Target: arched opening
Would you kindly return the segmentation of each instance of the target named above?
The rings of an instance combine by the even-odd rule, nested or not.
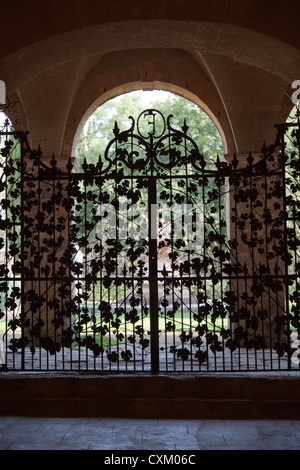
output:
[[[209,116],[193,102],[164,91],[134,91],[108,101],[98,108],[84,126],[75,154],[79,164],[79,173],[88,176],[90,172],[99,173],[99,179],[83,183],[80,189],[80,203],[75,205],[78,234],[77,250],[84,275],[79,275],[74,298],[85,298],[85,311],[89,313],[88,330],[90,334],[101,326],[98,346],[107,348],[106,367],[130,370],[182,370],[191,367],[195,358],[199,367],[208,360],[207,353],[200,346],[201,339],[197,331],[204,315],[206,319],[206,328],[209,335],[227,326],[227,313],[220,298],[228,280],[222,279],[218,286],[213,282],[211,273],[207,276],[206,270],[217,271],[213,251],[225,249],[226,238],[225,215],[225,177],[218,174],[224,150],[220,134]],[[105,238],[99,224],[105,220]],[[206,312],[199,312],[199,302]],[[192,363],[188,366],[184,363],[190,358]]]
[[[88,126],[91,121],[97,121],[97,113],[101,115],[99,120],[106,123],[106,132],[111,134],[116,116],[109,115],[111,110],[116,111],[119,101],[123,101],[122,105],[123,119],[125,125],[128,120],[128,115],[138,111],[155,106],[165,112],[166,116],[173,113],[177,123],[182,119],[186,118],[194,133],[199,132],[202,136],[202,141],[210,134],[215,144],[211,146],[213,151],[221,156],[227,154],[228,148],[225,134],[218,119],[204,102],[194,94],[175,85],[160,83],[154,86],[146,83],[141,86],[140,82],[125,84],[117,88],[105,93],[88,108],[81,119],[74,137],[72,149],[72,155],[78,154],[77,147],[80,139],[83,139]],[[201,129],[201,122],[210,130]],[[189,123],[189,116],[193,121]],[[197,117],[199,122],[194,122]],[[106,139],[103,135],[101,139]]]
[[[172,125],[179,128],[183,125],[184,118],[189,128],[191,137],[195,140],[200,151],[206,157],[207,161],[213,162],[216,155],[223,156],[225,152],[223,142],[219,131],[210,117],[203,109],[193,102],[181,96],[162,90],[139,90],[129,92],[108,100],[94,111],[85,123],[76,146],[75,156],[80,164],[85,157],[89,163],[95,163],[99,156],[104,154],[106,146],[113,137],[113,127],[116,120],[121,130],[124,130],[131,126],[129,116],[131,115],[137,118],[141,112],[147,109],[158,109],[166,118],[170,115],[173,115]]]

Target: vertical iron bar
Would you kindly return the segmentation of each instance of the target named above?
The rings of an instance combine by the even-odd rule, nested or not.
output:
[[[73,239],[71,239],[71,232],[72,214],[75,209],[72,204],[71,176],[73,166],[70,157],[69,159],[67,167],[68,174],[67,187],[66,186],[68,204],[67,215],[66,219],[67,227],[67,249],[70,254],[69,265],[65,267],[67,270],[68,286],[70,290],[69,299],[70,307],[71,309],[72,295],[72,277],[71,266],[74,258],[72,247],[73,249]],[[69,348],[70,350],[70,368],[72,371],[73,367],[72,348],[72,343]],[[70,312],[69,323],[70,328],[72,328],[72,317]]]
[[[267,268],[266,275],[271,276],[268,249],[269,251],[268,244],[268,203],[267,205],[268,197],[268,190],[267,171],[267,167],[266,169],[264,178],[265,204],[265,248],[266,264]],[[270,337],[270,343],[269,347],[270,353],[270,368],[273,369],[272,341],[271,315],[271,297],[270,286],[268,282],[267,297],[267,304],[266,308],[268,313],[267,321],[269,321],[268,330]],[[262,315],[262,326],[263,332],[264,330],[263,325],[264,319]],[[262,314],[263,316],[263,307],[262,309]]]
[[[8,295],[10,284],[8,279],[9,275],[8,248],[9,241],[8,234],[9,227],[7,226],[5,230],[5,274],[6,280],[5,303],[5,322],[6,344],[6,349],[5,353],[7,358],[7,338],[8,316],[8,309],[7,305]],[[5,178],[5,201],[8,197],[8,177],[6,173]],[[8,209],[6,205],[5,210],[5,220],[8,221]],[[7,170],[8,164],[8,154],[5,158],[5,163],[4,165]],[[13,368],[15,368],[15,353],[13,353]],[[6,142],[8,138],[6,134]],[[14,338],[14,332],[13,334],[13,340]]]
[[[119,302],[118,289],[119,284],[118,280],[119,278],[119,274],[118,253],[117,242],[116,245],[116,268],[115,293],[115,307],[117,312]],[[116,217],[115,224],[116,222],[115,231],[115,236],[117,241],[119,242],[120,237],[120,233],[119,232],[120,228],[118,225],[117,220],[119,220],[119,206],[117,203],[116,208]],[[117,330],[115,335],[117,339],[116,350],[117,348],[117,354],[119,358],[119,326],[117,326],[116,330]],[[119,194],[117,192],[117,181],[116,179],[114,183],[115,185],[115,194]],[[116,316],[115,321],[117,321],[117,317]]]
[[[21,138],[21,164],[20,187],[20,201],[21,208],[20,221],[20,225],[21,257],[20,263],[21,267],[21,312],[22,326],[21,331],[22,341],[21,364],[21,369],[25,371],[25,349],[24,345],[25,337],[25,325],[24,327],[26,313],[25,308],[25,253],[24,249],[25,245],[25,236],[24,232],[25,228],[25,217],[24,194],[25,189],[24,186],[25,158],[24,142]]]
[[[149,177],[148,196],[149,232],[149,280],[150,302],[150,318],[151,340],[151,372],[156,375],[159,371],[159,332],[158,309],[158,292],[157,269],[157,196],[156,179],[153,175]]]
[[[221,176],[223,185],[219,184],[218,189],[218,201],[219,213],[218,215],[219,219],[220,241],[219,248],[222,253],[224,249],[224,247],[222,235],[222,230],[224,225],[222,215],[223,208],[221,194],[221,187],[225,187],[224,186],[225,181]],[[221,259],[220,258],[220,299],[218,299],[219,302],[221,298],[222,305],[223,303],[223,275],[224,277],[223,268],[223,264]],[[224,338],[222,335],[222,350],[223,368],[223,372],[225,369],[225,349]],[[221,321],[222,325],[222,329],[224,329],[224,319],[222,315],[222,319]]]
[[[84,276],[86,279],[88,273],[87,268],[87,257],[88,253],[87,246],[87,207],[88,203],[87,194],[87,188],[88,180],[85,180],[84,189],[84,237],[85,241],[84,256]],[[86,365],[85,367],[87,371],[88,369],[88,343],[87,339],[88,335],[88,321],[86,318],[85,323],[85,354]],[[84,308],[87,316],[88,316],[87,301],[88,298],[87,293],[87,281],[85,284],[85,304]]]
[[[99,276],[100,274],[99,289],[99,305],[101,304],[103,297],[103,268],[101,263],[100,267],[100,271]],[[99,312],[99,318],[101,330],[101,346],[104,351],[103,342],[103,321],[102,316],[100,310]],[[101,237],[100,242],[100,252],[99,256],[101,261],[103,257],[103,241]],[[101,357],[101,366],[102,372],[104,369],[104,352]]]
[[[5,230],[5,275],[6,281],[5,302],[5,327],[6,339],[5,358],[7,363],[7,339],[8,335],[7,331],[8,325],[8,309],[7,304],[8,294],[10,283],[8,279],[9,275],[8,251],[8,233],[9,227],[8,229],[8,225]],[[6,173],[5,178],[5,200],[7,200],[8,194],[8,177]],[[6,155],[4,165],[6,169],[8,166],[8,155]],[[5,219],[8,220],[8,210],[6,205],[5,212]],[[13,353],[13,368],[15,368],[15,353]],[[6,134],[6,143],[8,138]],[[13,340],[15,335],[13,331]],[[4,209],[2,207],[1,211]]]
[[[296,266],[297,266],[297,258],[298,260],[297,251],[296,245],[295,243],[294,254],[294,261],[295,281],[295,290],[299,292],[298,278]],[[297,227],[296,220],[296,205],[294,201],[293,206],[293,215],[292,219],[293,223],[293,235],[296,239],[297,236],[296,231]],[[297,340],[299,340],[299,328],[297,328]],[[298,364],[298,368],[300,368],[300,361]]]
[[[173,313],[174,311],[173,318],[173,331],[172,335],[173,339],[173,346],[175,349],[176,341],[176,314],[174,304],[175,306],[175,290],[174,267],[174,262],[175,264],[174,255],[174,238],[175,232],[174,211],[172,210],[173,202],[173,187],[172,185],[173,181],[171,177],[171,168],[170,170],[170,178],[169,182],[170,190],[170,202],[171,206],[170,217],[170,235],[171,253],[172,259],[171,263],[172,269],[172,280],[171,287],[172,297]],[[174,350],[173,355],[173,365],[174,373],[176,370],[176,354]],[[171,141],[169,134],[168,142],[168,146],[170,149]],[[183,283],[181,279],[180,284]]]
[[[234,222],[235,237],[236,245],[235,257],[236,259],[236,266],[240,265],[239,257],[238,252],[239,254],[239,247],[238,245],[242,242],[238,241],[238,234],[237,221],[238,217],[237,196],[237,182],[235,179],[234,184]],[[237,300],[236,305],[237,311],[236,313],[238,317],[238,328],[240,324],[240,293],[239,278],[237,278],[236,283],[236,296]],[[231,350],[231,368],[233,369],[234,365],[233,360],[233,353]],[[238,353],[239,367],[240,369],[240,344],[238,348]],[[237,178],[237,175],[235,175],[235,178]],[[231,324],[231,328],[232,330],[232,326]]]
[[[252,275],[252,289],[252,298],[253,302],[252,307],[252,318],[256,317],[255,310],[255,296],[253,288],[253,284],[255,284],[255,282],[259,282],[259,277],[257,276],[257,272],[255,260],[255,255],[253,243],[253,233],[254,235],[253,226],[254,214],[252,197],[250,198],[250,230],[251,244],[252,242],[251,249]],[[255,178],[253,178],[254,174],[253,163],[251,159],[250,168],[250,192],[251,196],[253,193],[253,189],[256,185]],[[257,355],[256,334],[256,330],[250,326],[250,333],[253,337],[255,346],[254,347],[255,369],[257,369]],[[248,334],[247,336],[247,355],[249,349]],[[257,234],[256,237],[257,239]]]
[[[247,280],[249,279],[249,271],[247,267],[246,262],[244,265],[244,272],[245,278],[244,278],[245,298],[245,307],[246,315],[248,315],[248,284]],[[249,358],[248,337],[248,328],[246,323],[245,327],[246,337],[245,345],[246,349],[246,358],[247,370],[249,370]],[[239,369],[241,369],[241,357],[240,352],[241,354],[241,350],[240,341],[239,343]],[[251,281],[251,276],[250,279]]]
[[[281,129],[281,166],[282,170],[283,202],[283,213],[284,215],[283,220],[284,224],[283,228],[284,232],[284,254],[285,252],[284,261],[284,279],[285,289],[284,293],[285,297],[285,312],[287,320],[286,324],[287,326],[287,342],[288,352],[287,356],[288,366],[288,370],[291,370],[291,356],[290,352],[291,350],[291,346],[289,312],[289,274],[288,259],[287,254],[288,254],[287,231],[287,206],[286,197],[287,199],[286,190],[286,167],[285,144],[285,132]]]
[[[37,193],[38,201],[38,206],[37,210],[40,218],[41,204],[41,188],[40,167],[40,160],[39,158],[39,163],[37,169],[37,181],[38,189]],[[41,298],[42,293],[41,290],[41,260],[40,261],[38,269],[38,279],[39,277],[38,285],[39,297]],[[42,352],[41,343],[41,339],[39,334],[39,354],[40,368],[42,368],[42,357],[41,350]],[[40,223],[38,226],[38,254],[39,256],[41,252],[40,241]],[[39,307],[39,319],[41,319],[41,307]],[[32,341],[33,343],[33,339],[32,337]],[[32,354],[32,358],[33,360],[33,356]]]
[[[210,368],[209,359],[209,349],[207,339],[209,320],[208,322],[207,304],[208,306],[207,291],[207,262],[206,255],[207,257],[206,246],[207,239],[206,236],[206,216],[205,193],[205,189],[207,185],[204,183],[207,183],[203,167],[202,174],[202,196],[203,218],[203,260],[204,268],[203,272],[204,290],[204,300],[206,316],[205,322],[206,324],[206,342],[207,364],[207,372]]]
[[[167,286],[166,279],[164,276],[163,283],[163,291],[164,319],[164,324],[165,336],[164,334],[165,340],[165,360],[166,364],[165,369],[167,373],[168,370],[168,348],[167,343],[168,345],[168,334],[166,326],[167,322],[167,305],[166,290]],[[173,290],[173,285],[172,287],[172,292]]]

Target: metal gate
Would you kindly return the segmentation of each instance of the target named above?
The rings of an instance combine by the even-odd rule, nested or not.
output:
[[[259,157],[249,156],[243,163],[234,155],[230,162],[216,156],[214,164],[207,162],[188,132],[188,125],[184,120],[181,129],[172,128],[172,115],[167,119],[157,110],[150,109],[143,112],[136,120],[132,116],[130,129],[121,131],[116,123],[113,130],[114,137],[97,163],[84,162],[80,170],[71,159],[66,163],[52,158],[47,161],[40,150],[34,151],[29,148],[25,134],[4,129],[1,154],[1,256],[0,274],[1,308],[1,361],[3,370],[87,370],[105,372],[182,372],[299,369],[298,346],[299,322],[299,227],[299,121],[293,125],[294,151],[288,156],[285,143],[288,125],[279,126],[276,145],[268,148],[264,146]]]

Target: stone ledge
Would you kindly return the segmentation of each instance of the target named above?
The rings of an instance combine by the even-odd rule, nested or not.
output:
[[[88,416],[103,417],[193,419],[300,419],[300,373],[291,373],[257,374],[253,373],[181,375],[155,375],[139,374],[103,375],[80,373],[71,374],[43,373],[1,373],[0,378],[0,415],[47,416],[75,417]]]
[[[155,400],[137,399],[106,400],[104,405],[102,400],[70,399],[43,400],[39,399],[28,400],[0,399],[0,416],[65,417],[91,417],[149,419],[253,419],[300,419],[300,401],[283,401],[223,400],[201,400],[193,399],[181,400],[159,399]]]
[[[129,398],[156,399],[221,399],[274,400],[300,400],[300,374],[280,374],[269,375],[251,374],[247,375],[243,374],[155,375],[132,374],[127,375],[67,374],[45,374],[41,373],[31,374],[2,373],[0,379],[1,399],[16,397],[26,399],[100,399],[104,400]]]

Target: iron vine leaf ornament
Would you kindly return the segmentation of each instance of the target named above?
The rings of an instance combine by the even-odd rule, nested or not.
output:
[[[128,364],[146,356],[152,347],[149,321],[154,312],[144,287],[150,278],[149,257],[152,248],[146,236],[141,243],[142,211],[123,219],[125,229],[131,226],[130,236],[119,236],[121,231],[104,239],[99,234],[99,227],[110,229],[104,225],[111,211],[120,217],[123,197],[130,208],[142,202],[148,211],[155,181],[156,200],[170,207],[201,200],[203,207],[201,226],[204,237],[189,250],[186,232],[176,230],[175,220],[159,215],[157,251],[163,258],[162,265],[157,267],[156,284],[162,285],[156,308],[159,320],[163,327],[157,334],[167,338],[159,349],[180,363],[197,363],[200,368],[227,352],[231,355],[244,348],[257,351],[272,348],[279,358],[293,355],[290,338],[292,328],[299,332],[299,311],[298,276],[300,271],[298,259],[300,210],[299,193],[299,154],[289,161],[276,146],[263,147],[261,157],[257,162],[250,153],[245,167],[241,166],[235,154],[229,163],[216,158],[215,168],[208,167],[196,144],[188,135],[187,123],[179,130],[173,129],[170,117],[165,124],[165,133],[156,139],[153,132],[146,139],[139,135],[133,117],[130,129],[122,132],[115,122],[114,138],[108,145],[104,157],[95,165],[84,161],[82,173],[72,172],[70,159],[64,172],[53,157],[47,166],[43,161],[41,150],[29,152],[26,144],[21,166],[12,157],[13,142],[6,141],[1,151],[1,195],[0,230],[7,235],[2,243],[7,258],[0,266],[1,319],[11,312],[12,317],[7,321],[8,349],[13,352],[29,350],[33,358],[42,347],[52,357],[66,348],[72,351],[87,350],[96,359],[106,360],[112,367],[122,361]],[[225,216],[225,183],[229,185],[231,200],[230,217]],[[282,186],[283,164],[288,167],[288,192]],[[251,266],[244,263],[244,259],[251,259]]]

